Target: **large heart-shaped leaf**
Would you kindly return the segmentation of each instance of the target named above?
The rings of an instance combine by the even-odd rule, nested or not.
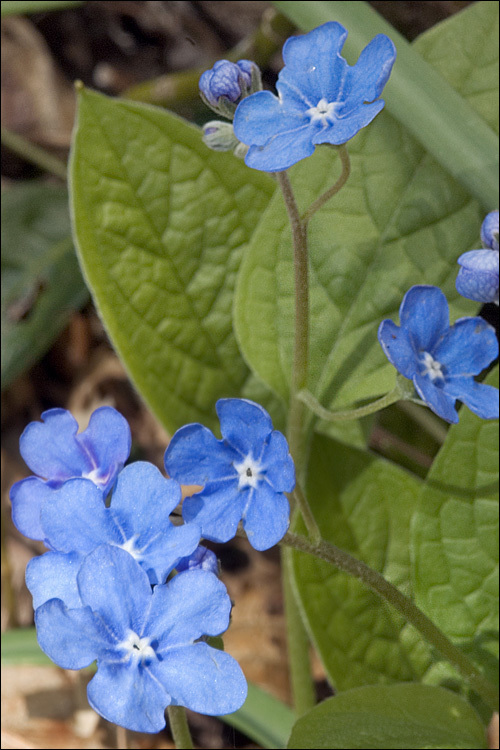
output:
[[[288,748],[305,749],[309,748],[349,750],[370,748],[383,750],[408,748],[430,750],[483,748],[487,747],[484,729],[475,710],[459,696],[442,688],[411,684],[400,684],[388,686],[367,686],[351,690],[325,701],[300,718],[293,728]]]
[[[314,216],[310,224],[311,338],[309,387],[325,405],[339,406],[378,394],[394,386],[394,370],[388,365],[377,340],[376,329],[383,318],[396,318],[401,299],[411,285],[425,283],[441,286],[449,298],[453,315],[473,314],[478,306],[459,297],[455,289],[456,259],[464,251],[476,246],[483,212],[461,185],[450,177],[392,117],[383,111],[373,123],[349,143],[353,173],[344,189]],[[236,298],[236,327],[241,347],[252,368],[278,393],[288,398],[292,357],[294,308],[291,237],[282,197],[277,193],[258,227],[239,274]],[[491,127],[493,115],[489,98],[482,93],[499,89],[493,61],[498,58],[498,47],[490,30],[499,10],[492,7],[490,13],[469,11],[468,24],[462,16],[450,19],[414,44],[439,72],[458,90]],[[291,170],[291,178],[302,209],[333,183],[340,170],[332,150],[319,146],[314,156],[301,162]],[[458,71],[449,53],[449,35],[454,33],[468,54],[461,56]],[[481,89],[477,76],[481,72]]]
[[[231,154],[212,153],[201,141],[200,131],[175,115],[145,105],[112,99],[82,88],[79,93],[78,122],[74,138],[71,163],[71,188],[74,229],[81,263],[112,341],[142,396],[168,429],[173,430],[188,420],[215,424],[214,401],[221,396],[241,395],[249,373],[240,355],[231,327],[233,288],[242,253],[275,187],[269,175],[251,172]]]
[[[420,489],[420,481],[393,464],[323,436],[316,435],[313,440],[307,480],[307,495],[324,539],[360,558],[396,585],[406,594],[410,594],[409,524]],[[421,677],[430,666],[431,660],[428,648],[414,629],[406,624],[403,618],[362,583],[321,560],[294,550],[292,556],[295,590],[308,630],[332,684],[342,690],[373,682],[411,680]],[[303,524],[299,521],[297,528],[303,532]]]
[[[459,424],[453,426],[430,471],[426,482],[421,491],[417,512],[412,524],[412,544],[414,563],[414,586],[417,603],[450,638],[459,643],[493,680],[497,679],[496,671],[498,648],[498,423],[482,420],[463,408]],[[486,382],[498,387],[498,367],[490,375]]]

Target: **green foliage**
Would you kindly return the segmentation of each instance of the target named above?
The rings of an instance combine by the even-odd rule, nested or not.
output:
[[[252,683],[248,683],[248,693],[247,698],[242,708],[232,714],[220,717],[229,725],[244,733],[265,748],[283,748],[286,744],[296,717],[290,708],[270,694]]]
[[[356,400],[376,396],[392,388],[394,373],[378,343],[376,333],[380,321],[387,317],[395,318],[403,295],[413,284],[426,283],[440,286],[448,297],[453,315],[474,314],[478,306],[459,297],[455,289],[456,259],[463,252],[478,245],[478,230],[484,214],[480,207],[394,118],[384,111],[349,144],[353,172],[342,192],[322,208],[310,223],[310,292],[311,306],[310,389],[322,404],[337,409]],[[247,362],[258,375],[286,400],[289,392],[293,342],[293,267],[290,230],[281,195],[276,194],[257,228],[239,274],[236,298],[235,319],[238,338]],[[416,47],[455,87],[480,115],[492,125],[492,110],[488,96],[478,93],[476,56],[460,57],[460,75],[455,74],[454,59],[449,56],[448,38],[455,30],[460,41],[467,39],[466,50],[481,48],[481,60],[488,59],[482,91],[497,89],[492,62],[499,53],[490,33],[491,13],[470,12],[469,23],[453,18],[416,42]],[[318,147],[314,156],[296,165],[291,171],[291,179],[302,211],[337,179],[339,171],[338,160],[330,148]]]
[[[201,421],[211,426],[215,424],[214,403],[219,397],[240,395],[250,375],[239,353],[232,330],[232,295],[242,252],[275,187],[268,175],[251,172],[231,154],[213,153],[202,143],[199,130],[172,114],[145,105],[115,100],[82,88],[79,94],[78,122],[74,138],[71,163],[71,195],[74,230],[81,263],[107,330],[135,385],[167,429],[174,430],[188,421]]]
[[[411,539],[414,562],[414,584],[416,602],[449,638],[459,643],[493,681],[497,682],[498,628],[498,423],[481,420],[466,409],[462,409],[460,423],[451,427],[447,439],[435,460],[420,494],[418,508],[413,520]],[[498,367],[485,381],[498,387]]]
[[[349,446],[343,445],[324,436],[316,435],[313,441],[307,479],[307,495],[324,539],[360,558],[407,594],[411,594],[410,583],[409,526],[420,488],[420,481],[394,465]],[[308,630],[332,684],[338,689],[343,690],[370,683],[419,679],[430,665],[429,650],[413,629],[404,622],[403,618],[363,584],[322,561],[293,549],[292,556],[295,588]],[[297,531],[305,528],[299,523]]]
[[[462,698],[442,688],[411,684],[400,684],[388,686],[369,686],[353,689],[323,702],[298,720],[292,732],[288,748],[305,749],[309,748],[346,750],[371,748],[384,750],[405,748],[420,749],[467,749],[487,747],[484,730],[476,713]]]
[[[83,4],[82,0],[2,0],[1,5],[1,13],[2,17],[7,15],[35,13],[52,11],[65,9],[65,8],[78,6]]]
[[[64,187],[34,183],[10,188],[2,194],[1,224],[2,240],[2,304],[1,308],[2,352],[1,376],[3,389],[44,354],[67,323],[72,312],[86,301],[88,293],[81,275],[71,239],[67,192]]]

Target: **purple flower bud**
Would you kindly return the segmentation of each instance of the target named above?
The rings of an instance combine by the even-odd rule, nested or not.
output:
[[[481,239],[485,248],[489,248],[498,252],[499,250],[499,211],[496,210],[489,213],[484,220],[481,229]]]
[[[223,97],[233,103],[246,93],[244,89],[250,89],[252,78],[252,67],[255,65],[250,61],[246,60],[242,60],[237,63],[233,63],[226,60],[220,60],[214,64],[213,68],[203,73],[200,79],[199,85],[200,91],[210,106],[217,107],[220,98]]]

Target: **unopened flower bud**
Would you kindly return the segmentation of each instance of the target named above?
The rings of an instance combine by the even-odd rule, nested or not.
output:
[[[235,137],[232,124],[224,121],[210,121],[203,126],[203,134],[202,139],[206,146],[211,149],[217,151],[231,151],[240,144],[236,137]]]
[[[199,83],[200,94],[204,102],[219,115],[232,119],[237,105],[241,99],[262,88],[260,72],[256,64],[248,60],[241,60],[235,63],[225,60],[220,60],[214,64],[213,68],[204,72],[201,77]]]
[[[489,213],[484,220],[481,229],[481,239],[485,248],[489,248],[493,250],[499,251],[499,211],[496,210]]]

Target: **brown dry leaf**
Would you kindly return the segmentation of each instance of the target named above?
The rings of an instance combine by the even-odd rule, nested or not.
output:
[[[1,118],[3,126],[42,146],[66,151],[69,147],[75,112],[75,97],[73,88],[56,69],[50,51],[43,38],[30,21],[22,17],[14,16],[3,19],[1,25]]]

